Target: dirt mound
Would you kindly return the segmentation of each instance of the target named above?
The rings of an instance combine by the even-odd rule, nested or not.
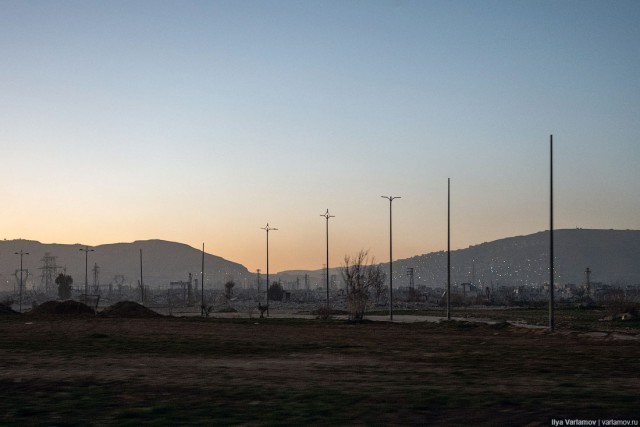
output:
[[[0,303],[0,315],[15,315],[19,314],[19,313],[13,310],[10,306]]]
[[[30,315],[46,317],[48,316],[63,317],[79,317],[94,316],[95,312],[91,307],[79,302],[71,300],[65,301],[48,301],[41,304],[36,307],[29,313]]]
[[[161,317],[160,314],[135,302],[129,301],[121,301],[104,309],[100,314],[105,317],[113,317],[136,318],[144,318]]]

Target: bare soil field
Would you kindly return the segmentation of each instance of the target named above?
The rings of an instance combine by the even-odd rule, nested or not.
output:
[[[420,323],[367,322],[355,325],[344,321],[288,319],[117,318],[33,318],[24,315],[0,317],[0,424],[12,426],[129,425],[474,425],[551,425],[550,419],[640,419],[640,341],[615,339],[610,335],[567,330],[551,334],[546,331],[518,328],[502,323],[491,325],[464,322]]]

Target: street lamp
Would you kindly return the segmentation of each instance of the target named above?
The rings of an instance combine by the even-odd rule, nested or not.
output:
[[[554,332],[555,327],[554,306],[554,231],[554,212],[553,181],[553,135],[550,135],[550,239],[549,243],[550,247],[550,266],[549,271],[550,275],[549,296],[549,328],[550,332]]]
[[[266,301],[267,305],[266,307],[267,317],[269,317],[269,293],[268,295],[269,287],[269,231],[276,231],[279,229],[271,227],[270,228],[268,222],[266,226],[261,228],[262,229],[266,231],[266,242],[267,246],[266,251],[266,258],[267,274],[266,297]]]
[[[203,241],[202,248],[201,273],[201,316],[205,316],[206,314],[206,310],[204,296],[204,271],[205,249],[205,245]]]
[[[447,299],[446,303],[447,309],[446,311],[447,315],[447,320],[451,320],[451,246],[450,244],[451,240],[451,236],[450,229],[451,231],[450,198],[450,178],[448,178],[447,197]]]
[[[382,196],[380,197],[388,199],[390,203],[389,206],[389,210],[390,214],[389,218],[390,224],[390,278],[389,276],[390,282],[389,292],[390,298],[389,308],[390,316],[390,320],[393,320],[393,297],[392,278],[393,280],[392,271],[392,259],[393,261],[392,252],[392,200],[402,198],[399,196]]]
[[[88,252],[93,252],[94,250],[95,249],[90,249],[87,247],[79,249],[81,252],[85,252],[85,288],[84,299],[85,304],[87,303],[88,289]]]
[[[21,314],[22,312],[22,304],[23,282],[23,256],[25,255],[29,255],[29,253],[27,253],[22,250],[19,252],[14,253],[21,256],[20,257],[20,274],[19,295],[19,310]]]
[[[327,316],[329,313],[329,233],[328,229],[329,219],[335,217],[335,216],[329,214],[329,210],[327,209],[326,213],[319,216],[326,217],[326,298]]]

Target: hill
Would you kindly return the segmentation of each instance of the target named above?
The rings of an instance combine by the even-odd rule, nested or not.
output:
[[[582,284],[585,280],[585,271],[588,266],[592,272],[591,281],[615,284],[640,284],[640,230],[606,230],[566,229],[554,231],[554,249],[556,276],[557,283],[569,283]],[[523,236],[512,237],[472,246],[466,249],[451,251],[452,282],[471,282],[486,285],[490,284],[514,286],[529,285],[537,285],[549,280],[549,231]],[[405,268],[413,266],[416,285],[424,285],[438,287],[446,283],[446,252],[442,251],[418,256],[394,262],[394,280],[401,286],[409,284]]]
[[[554,252],[557,283],[569,283],[582,284],[585,280],[585,271],[588,266],[592,272],[591,281],[612,284],[640,284],[640,230],[563,229],[554,231]],[[451,252],[452,283],[470,282],[487,286],[491,284],[512,286],[539,285],[549,280],[549,231],[529,235],[512,237],[471,246]],[[447,280],[446,272],[447,258],[446,250],[394,261],[394,287],[409,286],[407,268],[414,268],[415,286],[423,285],[434,288],[443,287]],[[290,281],[309,273],[313,284],[321,282],[322,270],[303,272],[299,271],[281,272],[278,276]],[[341,280],[339,268],[330,271]],[[389,263],[382,263],[383,268],[388,272]]]
[[[589,267],[592,272],[591,281],[613,284],[640,284],[640,230],[607,230],[567,229],[555,231],[556,279],[558,283],[584,283],[584,270]],[[512,286],[537,285],[548,281],[549,233],[545,231],[529,235],[512,237],[484,243],[453,251],[451,257],[453,283],[471,282],[487,286],[491,284]],[[135,286],[140,277],[140,248],[143,254],[143,276],[145,285],[152,287],[166,287],[170,281],[187,280],[189,272],[196,279],[200,279],[201,251],[184,244],[159,240],[149,240],[95,246],[89,254],[89,284],[93,283],[92,267],[97,263],[100,268],[100,284],[112,284],[116,275],[124,275],[124,284]],[[20,240],[0,240],[0,291],[12,290],[16,283],[14,274],[19,267],[19,257],[13,253],[22,250],[31,254],[24,257],[24,268],[29,270],[28,287],[40,285],[44,253],[57,257],[56,263],[72,275],[76,286],[84,283],[85,271],[85,256],[80,250],[84,245],[44,244],[36,241]],[[441,251],[394,261],[394,287],[408,286],[407,268],[414,268],[415,286],[441,287],[446,284],[446,252]],[[221,287],[230,276],[239,284],[254,284],[256,276],[241,265],[210,254],[205,254],[205,287]],[[300,288],[304,288],[304,276],[308,273],[308,284],[313,288],[319,284],[324,285],[323,271],[296,271],[281,272],[273,275],[294,286],[298,279]],[[332,268],[329,273],[341,281],[339,268]],[[388,262],[381,266],[388,272]]]
[[[124,284],[137,285],[140,275],[140,250],[142,250],[143,278],[145,285],[152,287],[166,286],[171,281],[188,280],[188,274],[192,273],[195,279],[200,279],[202,256],[201,250],[179,243],[157,240],[148,240],[129,243],[121,243],[101,245],[89,248],[95,251],[88,254],[88,283],[93,284],[93,276],[92,269],[96,263],[99,267],[99,282],[104,285],[113,282],[116,275],[124,276]],[[12,290],[16,282],[14,274],[20,265],[20,257],[14,253],[22,251],[30,253],[23,258],[24,269],[29,270],[28,284],[39,286],[41,282],[43,259],[46,253],[56,257],[56,264],[60,267],[59,272],[66,268],[67,273],[73,277],[75,285],[83,284],[85,279],[85,254],[79,250],[85,245],[47,244],[26,240],[0,240],[0,290]],[[240,264],[229,261],[217,256],[205,253],[205,287],[220,287],[230,276],[238,283],[242,283],[251,276],[247,269]]]

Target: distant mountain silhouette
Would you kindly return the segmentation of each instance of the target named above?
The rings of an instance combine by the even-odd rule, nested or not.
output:
[[[563,229],[554,231],[554,246],[556,282],[582,284],[585,280],[585,271],[588,266],[592,272],[591,281],[612,284],[640,284],[640,230]],[[452,283],[474,282],[483,286],[498,285],[516,286],[541,284],[549,281],[549,231],[529,235],[506,238],[453,251],[451,255]],[[445,287],[447,279],[447,257],[446,250],[393,261],[394,287],[409,286],[407,267],[414,268],[415,286],[423,285],[434,288]],[[281,272],[278,276],[290,281],[307,273],[314,283],[321,283],[322,270]],[[341,280],[339,268],[330,270]],[[382,263],[384,270],[388,272],[389,263]]]
[[[92,269],[97,262],[100,269],[100,284],[108,284],[113,281],[115,275],[123,275],[126,283],[136,286],[140,277],[140,249],[142,249],[144,283],[150,287],[165,286],[171,281],[187,280],[189,272],[193,274],[194,279],[200,279],[202,257],[201,250],[180,243],[158,240],[148,240],[129,243],[121,243],[101,245],[89,248],[95,251],[88,254],[88,283],[93,284]],[[85,283],[85,254],[79,250],[85,245],[47,244],[26,240],[0,240],[0,290],[12,290],[15,283],[14,272],[19,269],[20,257],[14,253],[22,250],[31,254],[23,257],[24,268],[29,270],[28,283],[40,285],[43,264],[42,259],[46,253],[56,257],[56,263],[67,271],[73,277],[75,286]],[[244,266],[210,254],[205,254],[205,287],[220,287],[231,276],[239,285],[253,277]]]
[[[628,230],[562,229],[554,231],[554,247],[556,282],[561,284],[570,283],[581,284],[585,282],[585,271],[588,266],[592,272],[591,281],[615,284],[640,284],[640,231]],[[497,285],[519,286],[540,284],[549,281],[549,231],[524,236],[512,237],[472,246],[466,249],[451,251],[452,281],[457,283],[470,282],[487,286],[492,282]],[[446,284],[446,252],[437,252],[400,260],[394,262],[394,285],[407,286],[406,267],[414,267],[415,285],[426,285],[432,287],[440,287]]]
[[[588,266],[592,272],[591,281],[613,284],[640,284],[640,230],[606,230],[569,229],[555,231],[556,282],[582,284],[585,279],[584,271]],[[483,286],[496,285],[518,286],[523,285],[538,285],[548,281],[548,247],[549,235],[548,231],[524,236],[511,237],[452,251],[452,283],[474,282]],[[196,280],[200,278],[201,250],[183,244],[159,240],[149,240],[94,246],[89,254],[88,284],[93,284],[92,268],[96,262],[100,268],[100,284],[112,283],[115,275],[124,275],[125,284],[137,285],[140,276],[139,250],[143,250],[143,276],[145,285],[152,287],[165,286],[171,281],[186,280],[190,272]],[[44,253],[57,257],[57,264],[67,269],[76,286],[85,283],[85,256],[80,250],[84,245],[47,244],[25,240],[0,240],[0,291],[13,289],[16,282],[14,274],[19,267],[20,258],[13,253],[23,250],[31,254],[24,257],[24,268],[29,270],[28,284],[40,285]],[[415,284],[436,288],[446,286],[446,252],[441,251],[394,261],[394,287],[408,286],[407,267],[414,268]],[[231,277],[240,285],[255,283],[255,275],[242,265],[211,254],[205,254],[205,286],[219,288]],[[297,270],[274,273],[272,280],[280,279],[293,283],[298,279],[303,289],[304,275],[308,273],[310,287],[324,286],[323,270],[307,271]],[[341,281],[340,268],[332,268],[329,272]],[[388,272],[388,263],[380,264]]]

